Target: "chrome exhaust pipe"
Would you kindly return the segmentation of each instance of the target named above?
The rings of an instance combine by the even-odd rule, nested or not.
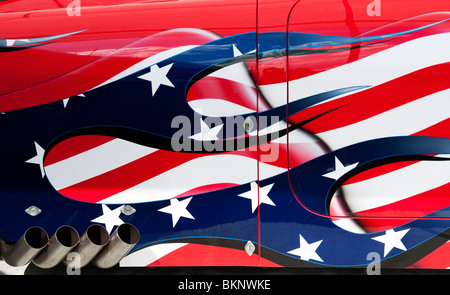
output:
[[[32,260],[35,265],[41,268],[51,268],[55,266],[60,263],[75,246],[77,246],[80,240],[78,233],[75,229],[69,226],[61,226],[50,239],[46,247]]]
[[[111,236],[110,241],[103,249],[95,258],[92,262],[95,266],[99,267],[104,269],[112,267],[119,263],[122,258],[136,245],[140,238],[139,232],[136,227],[127,223],[123,223],[125,224],[121,224]]]
[[[90,263],[103,248],[108,244],[109,240],[109,235],[106,229],[102,225],[94,224],[89,226],[85,233],[81,236],[80,243],[72,251],[79,254],[78,267],[83,267]],[[63,262],[67,265],[72,262],[66,258]]]
[[[42,228],[38,227],[31,227],[27,229],[20,239],[15,243],[11,244],[4,241],[0,240],[0,252],[2,256],[7,264],[15,267],[24,266],[34,259],[47,244],[49,239],[47,233]]]

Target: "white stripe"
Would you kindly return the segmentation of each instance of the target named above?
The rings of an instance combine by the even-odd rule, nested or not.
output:
[[[156,54],[141,61],[111,78],[97,86],[91,89],[92,90],[97,88],[114,82],[135,73],[141,70],[148,68],[153,65],[164,60],[194,48],[199,45],[187,45],[179,47],[170,49]]]
[[[441,34],[433,35],[420,38],[403,43],[354,62],[313,75],[303,78],[291,81],[289,84],[290,102],[316,94],[343,88],[357,86],[376,86],[402,76],[427,67],[443,63],[450,61],[450,33],[443,33]],[[286,83],[279,83],[270,85],[263,85],[260,87],[261,91],[273,107],[285,105],[287,101]]]
[[[357,222],[357,221],[351,218],[344,218],[338,219],[340,218],[333,218],[332,222],[339,227],[347,231],[358,234],[364,234],[367,232],[361,228],[361,227]]]
[[[425,129],[449,118],[450,116],[450,88],[430,95],[395,108],[362,121],[336,129],[317,134],[331,149],[335,150],[355,143],[377,138],[410,135]]]
[[[235,103],[221,99],[211,98],[203,98],[201,99],[197,99],[189,102],[190,107],[202,115],[212,117],[216,117],[237,116],[250,113],[254,113],[255,110],[250,109]]]
[[[136,251],[130,254],[123,258],[120,262],[120,267],[144,267],[179,249],[188,244],[186,243],[167,243],[163,244],[160,244],[147,247]]]
[[[200,158],[194,159],[170,170],[154,177],[144,182],[101,201],[98,203],[110,204],[135,203],[155,201],[170,199],[192,189],[206,185],[221,183],[243,184],[257,180],[257,160],[243,156],[235,155],[213,155]],[[287,171],[285,169],[263,163],[260,163],[261,170],[264,174],[260,175],[261,179],[267,178]]]
[[[91,178],[97,176],[131,162],[158,150],[155,149],[119,139],[115,139],[111,141],[79,154],[53,164],[45,167],[46,174],[53,187],[57,190],[65,188]]]
[[[348,205],[352,212],[357,212],[372,209],[406,199],[446,184],[450,182],[450,161],[422,161],[401,169],[363,181],[342,186],[343,194]]]

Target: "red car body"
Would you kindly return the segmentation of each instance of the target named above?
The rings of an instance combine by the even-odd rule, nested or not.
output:
[[[306,0],[230,0],[140,1],[136,0],[30,1],[9,0],[0,2],[0,65],[0,133],[5,142],[0,154],[5,157],[0,196],[1,208],[14,208],[0,214],[0,239],[16,243],[28,228],[40,227],[51,234],[64,225],[83,233],[92,224],[104,224],[108,234],[123,223],[132,224],[140,234],[121,261],[121,266],[204,266],[208,265],[361,267],[369,264],[368,253],[379,253],[382,266],[400,268],[449,268],[445,235],[450,224],[448,157],[449,149],[450,2],[443,0],[416,1]]]

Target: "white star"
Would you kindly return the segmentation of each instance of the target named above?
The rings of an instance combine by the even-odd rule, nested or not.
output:
[[[259,204],[258,203],[258,186],[256,182],[252,182],[250,185],[250,191],[248,191],[237,196],[241,197],[246,198],[251,200],[252,212],[253,213],[259,205],[260,205],[264,203],[269,205],[276,206],[273,202],[268,196],[269,191],[270,191],[274,184],[274,183],[267,185],[263,187],[259,188]]]
[[[70,98],[66,98],[62,100],[63,102],[64,107],[65,109],[68,103]]]
[[[300,257],[300,259],[308,261],[311,259],[318,261],[323,262],[323,261],[320,256],[316,253],[317,248],[318,248],[323,240],[318,241],[310,244],[303,238],[301,234],[299,235],[300,241],[300,247],[296,249],[292,250],[288,252],[287,253],[295,255]]]
[[[336,180],[340,178],[342,176],[356,167],[359,163],[355,163],[344,167],[344,166],[339,160],[336,156],[335,158],[335,170],[331,172],[327,173],[323,175],[322,176]]]
[[[146,80],[151,82],[152,94],[152,96],[154,96],[160,85],[165,85],[171,87],[175,87],[167,77],[167,75],[173,64],[173,63],[160,68],[157,64],[151,66],[150,71],[150,72],[140,76],[138,78]]]
[[[200,141],[206,141],[219,140],[218,136],[217,136],[223,125],[223,124],[218,125],[211,128],[201,119],[200,120],[201,128],[200,132],[189,137],[191,139],[197,140]]]
[[[238,48],[233,44],[232,49],[233,47],[233,53],[234,57],[237,57],[242,55],[242,54]]]
[[[410,229],[406,229],[401,231],[396,232],[392,229],[388,229],[385,234],[377,237],[372,238],[372,239],[382,243],[384,243],[384,258],[393,248],[397,248],[401,250],[406,250],[406,248],[404,245],[401,241],[401,240],[406,234],[409,230]]]
[[[69,97],[67,98],[66,98],[62,100],[64,105],[64,107],[65,109],[70,99],[70,97]],[[81,97],[85,98],[86,96],[82,93],[83,94],[79,94],[76,96]]]
[[[43,163],[45,151],[38,143],[34,142],[35,144],[36,154],[37,155],[32,158],[26,161],[26,163],[35,164],[39,165],[41,171],[42,179],[45,175],[44,165]]]
[[[181,216],[182,217],[193,219],[195,219],[186,209],[188,205],[192,198],[191,196],[190,198],[180,201],[177,199],[170,199],[170,205],[160,209],[158,211],[170,214],[172,215],[172,220],[173,226],[174,228],[177,223]]]
[[[92,222],[101,223],[105,224],[105,227],[109,234],[111,232],[114,226],[118,226],[124,223],[119,217],[120,213],[121,215],[121,210],[123,206],[121,206],[113,210],[109,209],[110,208],[103,204],[102,203],[102,207],[103,215],[100,216],[90,221]]]

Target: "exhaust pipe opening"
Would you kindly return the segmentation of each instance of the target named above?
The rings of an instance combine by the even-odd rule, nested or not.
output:
[[[0,251],[4,259],[7,264],[16,267],[23,266],[27,264],[35,258],[39,253],[47,244],[49,239],[47,233],[42,228],[38,227],[30,227],[16,243],[12,244],[7,243],[3,241],[0,241]]]
[[[58,242],[64,247],[69,247],[67,248],[73,247],[77,245],[79,241],[79,236],[76,230],[73,228],[69,226],[62,226],[56,231],[55,235]]]
[[[110,236],[110,241],[106,247],[97,255],[93,261],[94,265],[100,268],[109,268],[114,266],[119,263],[122,258],[136,245],[140,238],[139,232],[136,227],[128,223],[124,223],[118,227],[114,233]]]
[[[92,225],[87,229],[86,234],[88,239],[94,244],[98,246],[105,246],[109,241],[109,235],[107,231],[103,226],[97,225]]]
[[[38,227],[31,227],[25,232],[24,237],[25,241],[27,242],[29,246],[35,249],[42,249],[47,245],[48,241],[48,236],[47,234],[42,228]]]
[[[73,228],[69,226],[61,226],[50,239],[46,247],[33,259],[33,263],[37,266],[43,268],[50,268],[55,266],[60,263],[73,248],[79,243],[80,239],[77,231]]]
[[[88,227],[88,228],[81,238],[79,243],[72,251],[79,254],[79,261],[76,262],[78,267],[83,267],[92,261],[99,252],[108,244],[109,240],[109,235],[107,231],[102,225],[95,224]],[[70,264],[72,260],[68,257],[63,261],[66,265]]]
[[[140,236],[138,231],[133,225],[125,223],[118,227],[117,231],[118,233],[119,238],[125,243],[131,245],[135,245],[139,240]]]

